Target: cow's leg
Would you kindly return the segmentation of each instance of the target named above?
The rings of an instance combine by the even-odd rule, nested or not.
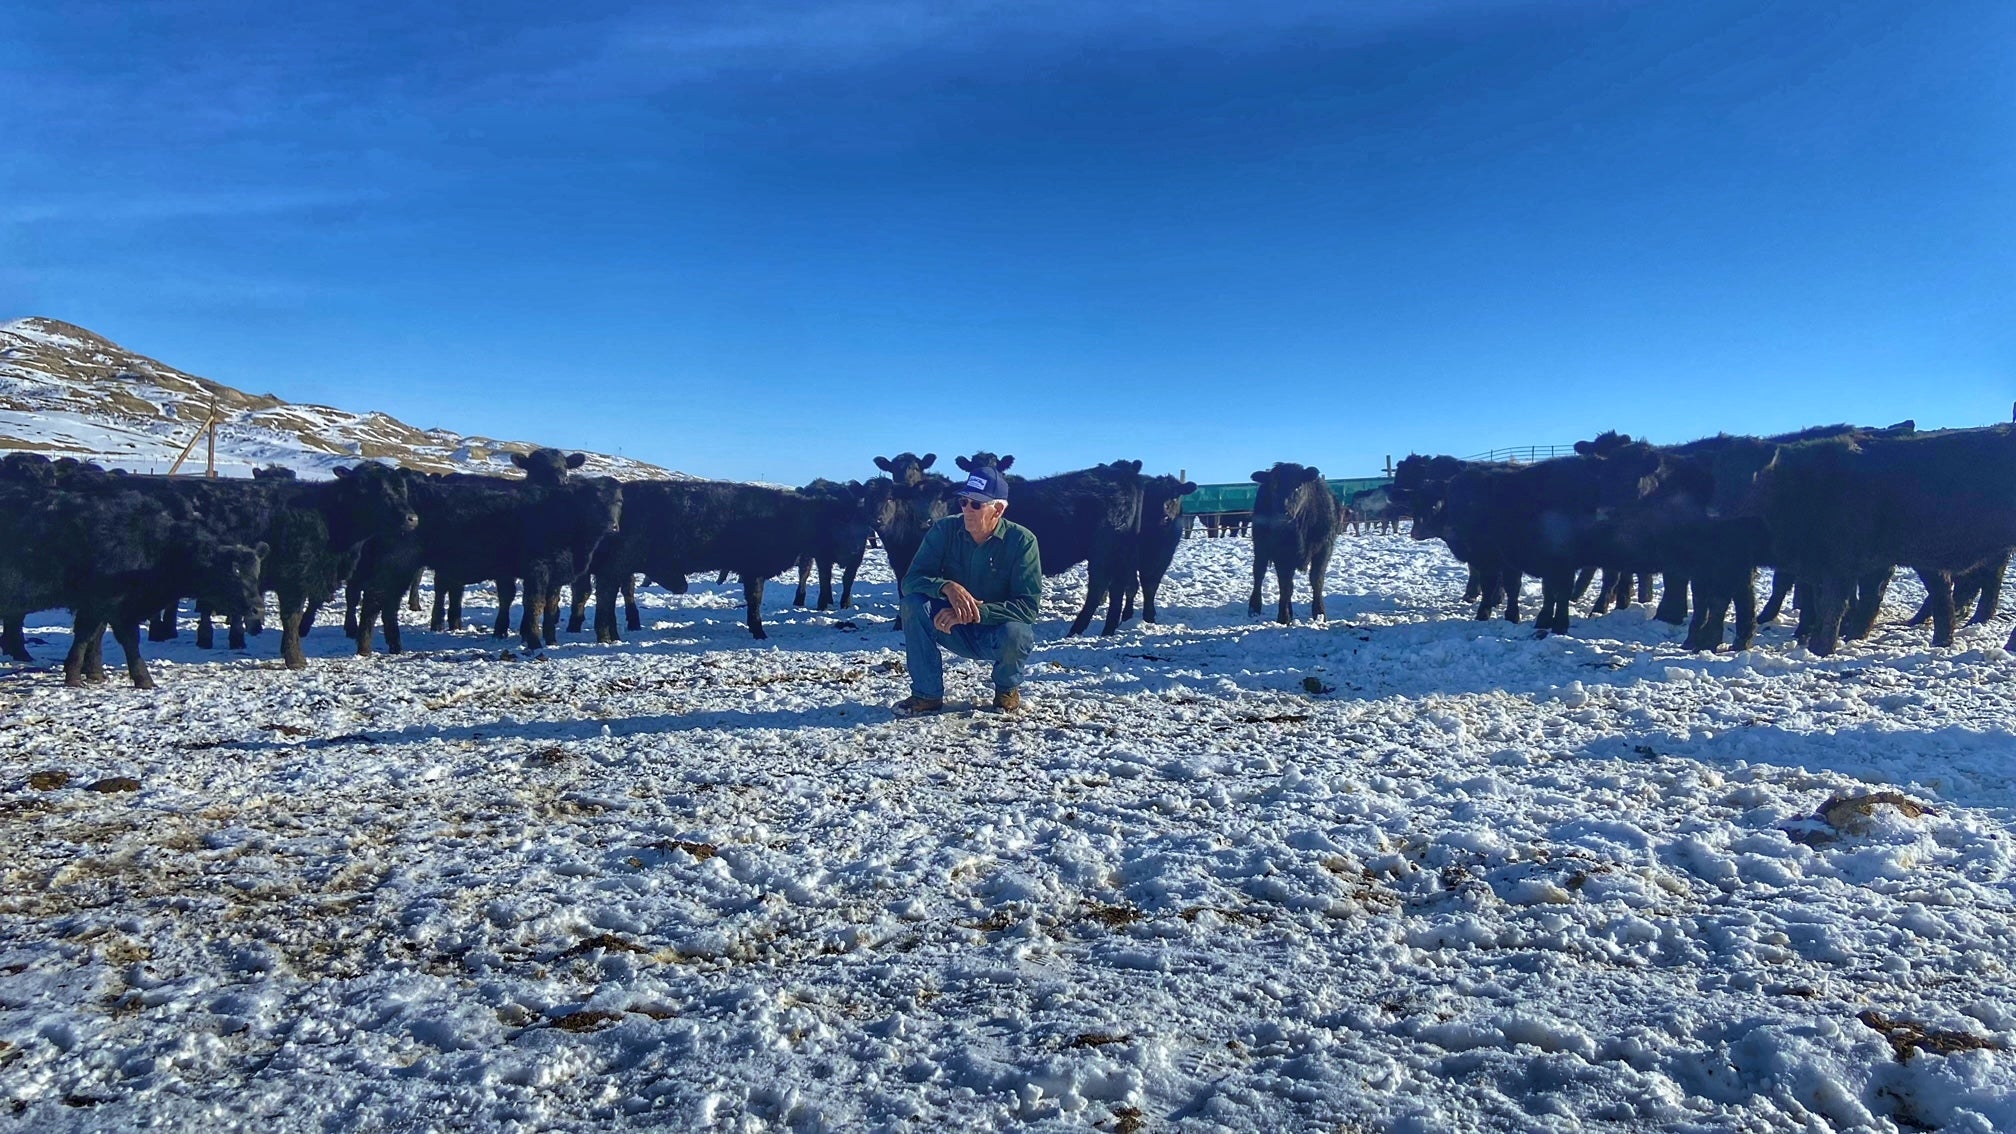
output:
[[[383,603],[381,616],[382,618],[387,654],[402,654],[401,628],[397,610],[398,604],[396,596]],[[369,634],[362,636],[368,640]]]
[[[1866,574],[1854,580],[1855,592],[1841,635],[1848,640],[1858,640],[1868,636],[1880,615],[1882,602],[1895,570],[1888,567]]]
[[[761,619],[764,589],[766,580],[762,576],[753,574],[743,578],[743,586],[747,611],[746,620],[753,637],[760,640],[768,638]]]
[[[852,605],[851,591],[857,576],[860,560],[856,559],[845,565],[842,570],[842,586],[837,609],[849,609]]]
[[[247,646],[245,623],[242,616],[234,614],[227,617],[227,646],[233,650],[246,650]]]
[[[594,624],[597,643],[611,643],[621,640],[616,628],[615,607],[618,589],[618,581],[614,573],[606,569],[597,573],[595,580],[594,595],[595,609]]]
[[[831,610],[835,606],[832,585],[833,561],[822,557],[817,561],[819,581],[819,597],[817,609],[821,611]]]
[[[148,640],[156,642],[171,640],[177,637],[178,629],[176,624],[179,611],[179,602],[166,607],[155,616],[149,619]]]
[[[1140,584],[1138,576],[1129,579],[1125,590],[1121,613],[1121,619],[1123,623],[1133,618],[1135,613],[1135,605]]]
[[[806,606],[808,580],[812,569],[813,557],[809,556],[800,556],[796,564],[797,574],[797,586],[794,594],[793,603],[794,608]]]
[[[1293,601],[1294,583],[1297,565],[1292,559],[1276,560],[1274,567],[1278,591],[1276,621],[1284,626],[1294,622]]]
[[[1999,612],[2000,597],[2009,561],[2009,554],[2005,552],[1985,566],[1970,574],[1970,590],[1978,587],[1978,600],[1968,624],[1980,624],[1992,620]],[[1956,611],[1962,604],[1956,594]]]
[[[199,649],[208,650],[214,648],[214,625],[211,612],[198,605],[198,624],[195,637],[196,644]]]
[[[1253,582],[1249,602],[1249,616],[1259,616],[1262,609],[1262,586],[1269,564],[1267,557],[1260,550],[1256,541],[1253,570]]]
[[[1310,564],[1308,575],[1311,593],[1311,611],[1313,620],[1320,623],[1327,622],[1327,610],[1325,600],[1325,588],[1328,564],[1333,548],[1327,544],[1318,549]]]
[[[155,684],[148,671],[141,653],[138,622],[119,619],[112,624],[112,631],[125,656],[128,674],[134,688],[148,690],[155,688]]]
[[[1745,566],[1737,580],[1734,592],[1736,611],[1736,628],[1733,649],[1740,652],[1750,649],[1753,645],[1758,623],[1758,615],[1754,567]]]
[[[1654,619],[1674,625],[1682,625],[1688,623],[1688,580],[1684,575],[1670,570],[1663,573],[1664,587],[1660,602],[1654,613]]]
[[[545,596],[543,579],[535,573],[525,576],[522,583],[520,598],[522,607],[518,630],[521,646],[525,651],[536,651],[541,647],[540,624]]]
[[[307,606],[305,596],[281,591],[278,595],[278,611],[282,628],[281,651],[284,667],[294,670],[306,669],[307,662],[300,643],[300,625]]]
[[[1791,592],[1794,580],[1790,571],[1774,567],[1772,573],[1772,587],[1765,606],[1758,614],[1760,624],[1775,623],[1781,612],[1784,604]]]
[[[1465,589],[1461,600],[1466,603],[1477,601],[1482,597],[1485,587],[1477,566],[1473,564],[1467,564],[1467,575]],[[1480,620],[1489,615],[1479,615]]]
[[[1472,576],[1477,588],[1476,599],[1478,604],[1474,619],[1478,621],[1489,620],[1505,596],[1502,573],[1495,567],[1472,566]]]
[[[1571,596],[1575,601],[1582,598],[1597,572],[1596,568],[1584,566],[1577,571],[1574,579]],[[1606,592],[1608,587],[1606,581]]]
[[[374,584],[362,587],[355,606],[346,610],[346,622],[353,619],[357,622],[358,632],[354,634],[356,656],[367,657],[372,655],[375,627],[381,607],[386,617],[392,618],[397,599]],[[347,594],[345,607],[350,607]],[[388,634],[388,648],[391,641]]]
[[[1931,615],[1934,627],[1931,644],[1936,648],[1949,647],[1953,644],[1956,607],[1951,573],[1943,571],[1922,569],[1917,572],[1927,591],[1927,601],[1932,607]]]
[[[1103,572],[1094,570],[1094,564],[1088,563],[1088,577],[1085,597],[1067,632],[1067,636],[1075,636],[1083,633],[1088,627],[1100,601],[1105,597]]]
[[[25,614],[9,612],[0,618],[0,652],[4,652],[11,659],[21,662],[33,662],[33,657],[26,649],[24,633]]]
[[[544,644],[548,646],[556,645],[558,640],[558,629],[561,594],[556,580],[546,595],[543,604],[543,617],[541,623],[541,631]]]
[[[575,580],[570,590],[570,606],[567,630],[571,633],[579,633],[583,629],[585,618],[585,610],[589,600],[589,587],[588,576],[584,575]]]
[[[460,631],[463,626],[462,608],[466,588],[465,584],[455,584],[451,589],[448,601],[448,630],[453,631]]]
[[[439,586],[437,574],[437,585],[434,592],[432,603],[432,610],[429,625],[429,630],[437,633],[443,631],[446,625],[445,612],[447,595],[446,590]]]
[[[80,613],[73,616],[73,640],[65,659],[64,674],[65,686],[80,687],[86,683],[92,643],[101,639],[106,625],[94,615]]]
[[[408,611],[417,613],[423,609],[421,602],[421,580],[420,573],[416,571],[409,585],[406,602]]]
[[[1119,563],[1108,563],[1102,566],[1101,573],[1106,593],[1106,620],[1100,636],[1110,636],[1117,633],[1122,621],[1121,609],[1127,582],[1132,580],[1135,572],[1131,555]]]
[[[357,638],[360,634],[359,604],[362,599],[362,588],[356,579],[345,580],[344,591],[344,632],[346,637]],[[367,618],[360,623],[368,628],[372,622]]]
[[[1523,586],[1523,572],[1517,568],[1504,566],[1501,570],[1500,586],[1506,603],[1505,620],[1517,625],[1520,621],[1520,604]]]
[[[510,636],[510,616],[513,604],[518,598],[519,582],[516,577],[496,579],[497,609],[493,637],[500,639]],[[529,601],[530,582],[526,587]]]
[[[1814,609],[1811,629],[1806,642],[1807,648],[1816,655],[1824,656],[1834,653],[1841,640],[1841,628],[1855,590],[1854,580],[1847,575],[1829,574],[1821,577],[1812,589],[1815,596],[1812,603]],[[1802,616],[1806,604],[1802,593]]]
[[[320,599],[312,599],[304,606],[297,631],[297,636],[305,637],[312,629],[322,604]]]

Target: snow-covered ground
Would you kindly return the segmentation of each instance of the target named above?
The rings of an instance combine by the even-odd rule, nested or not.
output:
[[[1948,651],[1897,624],[1919,595],[1901,582],[1876,639],[1815,660],[1770,628],[1747,655],[1692,656],[1639,606],[1536,642],[1527,628],[1465,620],[1459,568],[1438,545],[1367,536],[1340,541],[1326,627],[1247,619],[1248,542],[1188,541],[1164,590],[1164,623],[1104,639],[1060,639],[1083,572],[1052,587],[1025,713],[895,720],[886,707],[907,693],[885,571],[870,567],[863,609],[839,618],[789,610],[789,587],[771,587],[768,644],[747,639],[732,586],[644,596],[648,629],[613,649],[580,638],[530,660],[480,634],[407,633],[408,655],[357,660],[326,626],[310,636],[307,673],[279,669],[270,631],[248,655],[199,654],[188,639],[151,647],[159,691],[109,686],[72,691],[44,664],[0,680],[0,1128],[318,1130],[885,1130],[1762,1131],[2015,1130],[2016,664],[1999,648],[2007,626],[1968,629]],[[950,672],[953,697],[985,697],[984,671],[963,661]],[[32,629],[52,664],[68,643],[58,617]]]

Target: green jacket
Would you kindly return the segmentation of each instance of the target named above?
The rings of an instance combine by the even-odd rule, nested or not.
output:
[[[980,626],[1014,621],[1034,624],[1041,603],[1042,577],[1037,540],[1029,530],[1004,518],[988,541],[976,545],[959,514],[932,523],[902,582],[901,594],[940,599],[945,582],[960,582],[980,604]]]

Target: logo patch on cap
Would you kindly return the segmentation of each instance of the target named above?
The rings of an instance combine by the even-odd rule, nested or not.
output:
[[[966,483],[966,490],[985,492],[989,487],[988,479],[984,474],[976,473],[971,475]]]

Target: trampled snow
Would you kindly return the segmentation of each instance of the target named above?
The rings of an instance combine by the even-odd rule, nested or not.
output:
[[[153,643],[157,692],[111,684],[68,691],[53,668],[69,641],[56,614],[33,621],[39,664],[0,679],[0,1127],[27,1129],[703,1130],[1990,1131],[2015,1129],[2016,953],[2016,673],[1999,627],[1969,628],[1951,650],[1900,624],[1918,595],[1900,585],[1875,639],[1818,660],[1769,627],[1748,654],[1692,655],[1640,605],[1536,642],[1527,627],[1466,619],[1459,568],[1438,545],[1367,536],[1339,541],[1327,625],[1249,620],[1250,543],[1186,541],[1163,594],[1163,622],[1104,640],[1061,638],[1084,575],[1052,581],[1024,713],[896,720],[887,707],[907,693],[887,574],[873,551],[859,611],[809,614],[771,585],[767,644],[747,639],[734,585],[642,594],[647,628],[618,648],[570,638],[532,659],[478,631],[431,634],[408,612],[407,655],[358,659],[327,625],[308,637],[309,671],[279,669],[270,632],[243,655]],[[985,701],[984,670],[954,663],[951,696]]]

